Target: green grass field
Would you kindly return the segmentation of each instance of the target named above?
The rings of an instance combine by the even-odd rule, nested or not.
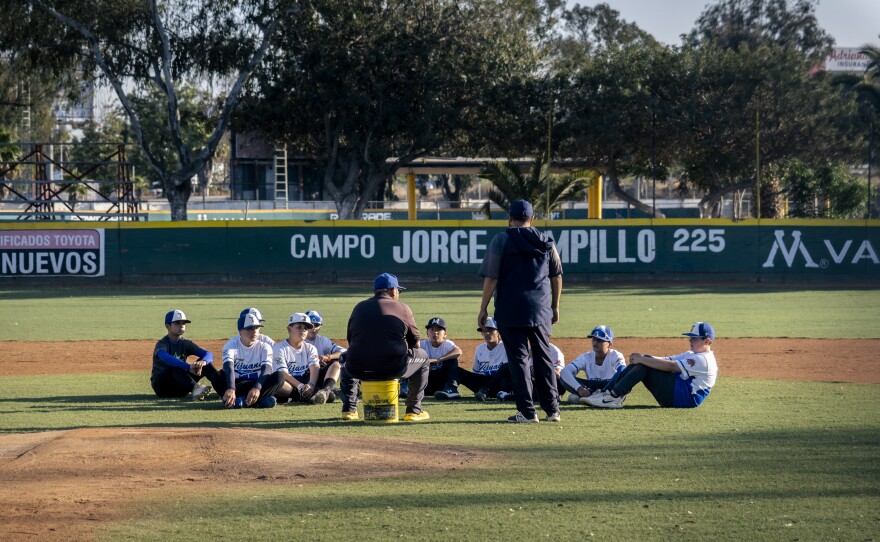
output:
[[[719,359],[720,379],[704,405],[694,410],[659,410],[645,388],[637,388],[621,411],[599,411],[563,404],[563,423],[522,427],[501,422],[513,411],[510,404],[425,401],[432,420],[421,424],[372,425],[339,422],[338,404],[227,411],[214,402],[190,403],[153,398],[145,371],[87,375],[0,377],[0,433],[91,427],[248,427],[320,435],[386,438],[470,448],[495,454],[492,466],[374,480],[297,486],[260,484],[230,493],[201,494],[186,503],[157,501],[123,523],[100,526],[98,537],[107,540],[271,539],[350,540],[506,540],[511,538],[565,540],[877,540],[880,536],[880,390],[874,385],[764,381],[724,377],[724,359]],[[598,321],[611,325],[619,336],[676,336],[697,319],[711,321],[721,337],[773,336],[855,338],[880,338],[880,290],[735,286],[596,287],[570,287],[563,296],[563,321],[554,334],[577,338]],[[71,289],[0,291],[0,312],[9,319],[0,340],[156,339],[164,333],[161,318],[170,308],[182,308],[193,321],[187,333],[195,339],[231,337],[237,312],[245,306],[260,306],[269,321],[268,333],[280,333],[290,312],[316,308],[324,314],[328,336],[342,336],[350,306],[367,295],[352,288],[314,288],[306,295],[294,288],[157,289],[113,288],[100,294]],[[437,313],[448,319],[451,337],[473,335],[478,289],[415,285],[403,295],[420,322]],[[834,363],[833,352],[818,352]]]
[[[665,284],[659,287],[598,285],[565,287],[562,299],[560,324],[554,327],[554,337],[583,337],[599,322],[612,327],[619,337],[654,337],[677,336],[697,320],[711,321],[720,337],[791,337],[880,338],[880,288],[846,288],[737,285],[691,286]],[[347,320],[353,306],[370,295],[368,283],[365,288],[343,287],[291,287],[211,288],[133,287],[0,290],[0,312],[9,319],[0,331],[0,340],[26,340],[157,339],[165,333],[162,319],[168,310],[181,308],[192,321],[186,333],[195,340],[228,338],[236,333],[236,318],[243,307],[258,306],[267,320],[266,333],[272,336],[284,335],[289,314],[314,309],[322,313],[325,323],[322,334],[332,337],[344,337]],[[479,286],[412,284],[400,299],[409,304],[420,326],[433,316],[442,316],[448,321],[450,338],[479,338],[475,331],[480,295]]]

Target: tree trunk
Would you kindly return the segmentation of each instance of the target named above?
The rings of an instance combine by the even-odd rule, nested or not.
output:
[[[664,214],[656,210],[650,205],[644,203],[626,193],[622,188],[620,184],[616,169],[616,165],[612,162],[606,171],[605,176],[611,183],[614,194],[624,201],[655,218],[666,218]]]
[[[467,184],[466,178],[461,175],[450,175],[444,175],[442,188],[443,190],[444,196],[449,203],[451,209],[457,209],[461,208],[461,198],[464,188]]]
[[[192,192],[192,187],[191,183],[188,179],[180,183],[176,183],[171,179],[165,179],[164,182],[166,197],[170,205],[171,221],[184,221],[188,220],[187,213],[187,204]]]
[[[701,200],[698,206],[700,210],[700,218],[716,218],[720,217],[721,209],[719,203],[722,197],[726,195],[752,186],[753,182],[749,180],[718,188],[705,195]]]

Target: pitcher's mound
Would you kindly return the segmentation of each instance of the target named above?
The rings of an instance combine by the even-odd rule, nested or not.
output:
[[[238,484],[299,484],[356,477],[363,478],[392,475],[422,470],[460,468],[478,463],[482,456],[469,450],[389,440],[307,435],[265,430],[207,428],[124,429],[91,429],[6,435],[0,435],[0,500],[5,505],[0,517],[0,539],[87,538],[94,527],[122,515],[134,499],[147,496],[156,489],[183,495],[192,491],[204,493]]]

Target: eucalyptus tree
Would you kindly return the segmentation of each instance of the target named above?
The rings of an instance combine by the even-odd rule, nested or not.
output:
[[[546,19],[546,8],[536,0],[513,0],[502,2],[487,0],[350,0],[312,0],[297,17],[282,16],[283,35],[258,72],[245,98],[246,106],[235,119],[238,129],[262,131],[271,141],[297,148],[315,158],[325,192],[334,200],[341,219],[357,217],[384,181],[394,175],[402,164],[430,153],[458,155],[497,151],[532,132],[515,124],[529,118],[530,105],[520,89],[528,89],[539,60],[535,37]]]
[[[163,185],[170,205],[172,220],[187,220],[186,205],[192,193],[192,179],[211,159],[225,132],[243,86],[266,54],[282,14],[297,11],[296,4],[282,0],[27,0],[10,4],[0,15],[0,31],[3,50],[29,59],[31,66],[74,66],[87,74],[93,74],[112,88],[128,119],[133,137]],[[222,81],[224,89],[217,97],[219,104],[209,137],[193,145],[186,137],[181,122],[181,85],[206,80]],[[162,138],[151,140],[145,132],[143,107],[151,102],[141,100],[151,89],[163,98]],[[164,140],[175,150],[173,157],[166,156],[159,148]],[[27,32],[12,30],[26,28]]]

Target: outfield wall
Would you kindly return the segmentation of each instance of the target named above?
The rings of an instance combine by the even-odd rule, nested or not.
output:
[[[39,281],[76,285],[86,281],[133,283],[190,282],[265,282],[294,280],[345,282],[367,279],[385,270],[413,280],[438,281],[477,280],[478,267],[491,238],[506,227],[506,221],[268,221],[256,222],[234,221],[170,223],[17,223],[0,225],[0,284]],[[567,280],[693,279],[698,280],[879,280],[880,272],[880,221],[754,220],[735,222],[728,220],[642,219],[638,220],[567,220],[535,225],[555,237]]]

